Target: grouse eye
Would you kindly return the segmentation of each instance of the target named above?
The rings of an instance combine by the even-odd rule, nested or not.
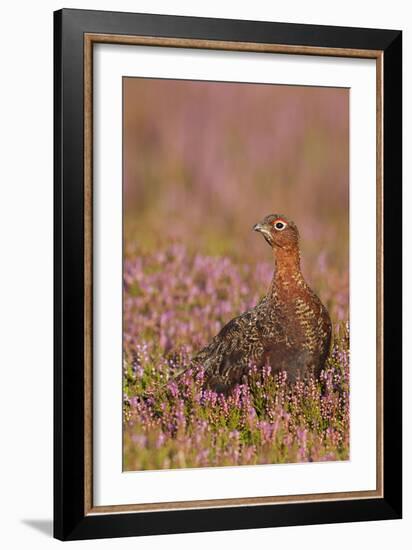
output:
[[[275,228],[278,230],[283,230],[286,226],[286,224],[284,222],[278,221],[275,224]]]

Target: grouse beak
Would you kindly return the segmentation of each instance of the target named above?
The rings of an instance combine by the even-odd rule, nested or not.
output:
[[[253,230],[262,233],[262,234],[269,245],[273,246],[273,240],[270,228],[267,224],[256,223],[253,227]]]

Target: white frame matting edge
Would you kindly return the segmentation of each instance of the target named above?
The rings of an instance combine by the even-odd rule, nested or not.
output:
[[[98,506],[255,497],[376,490],[376,164],[376,59],[368,59],[186,49],[108,44],[95,44],[93,48],[93,223],[94,293],[93,316],[93,505]],[[122,79],[126,76],[143,77],[341,87],[350,88],[350,230],[351,416],[350,461],[338,462],[127,472],[122,472],[122,136]]]

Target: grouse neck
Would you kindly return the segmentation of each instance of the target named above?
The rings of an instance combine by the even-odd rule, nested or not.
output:
[[[275,268],[272,286],[273,290],[290,289],[296,286],[301,286],[304,281],[301,273],[300,264],[300,256],[299,247],[293,248],[278,248],[274,250],[274,260]]]

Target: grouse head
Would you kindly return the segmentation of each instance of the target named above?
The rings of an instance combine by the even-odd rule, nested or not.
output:
[[[260,232],[271,247],[275,249],[291,250],[298,248],[299,237],[299,233],[295,223],[283,215],[279,214],[272,214],[265,217],[261,222],[257,223],[253,226],[253,230]]]

